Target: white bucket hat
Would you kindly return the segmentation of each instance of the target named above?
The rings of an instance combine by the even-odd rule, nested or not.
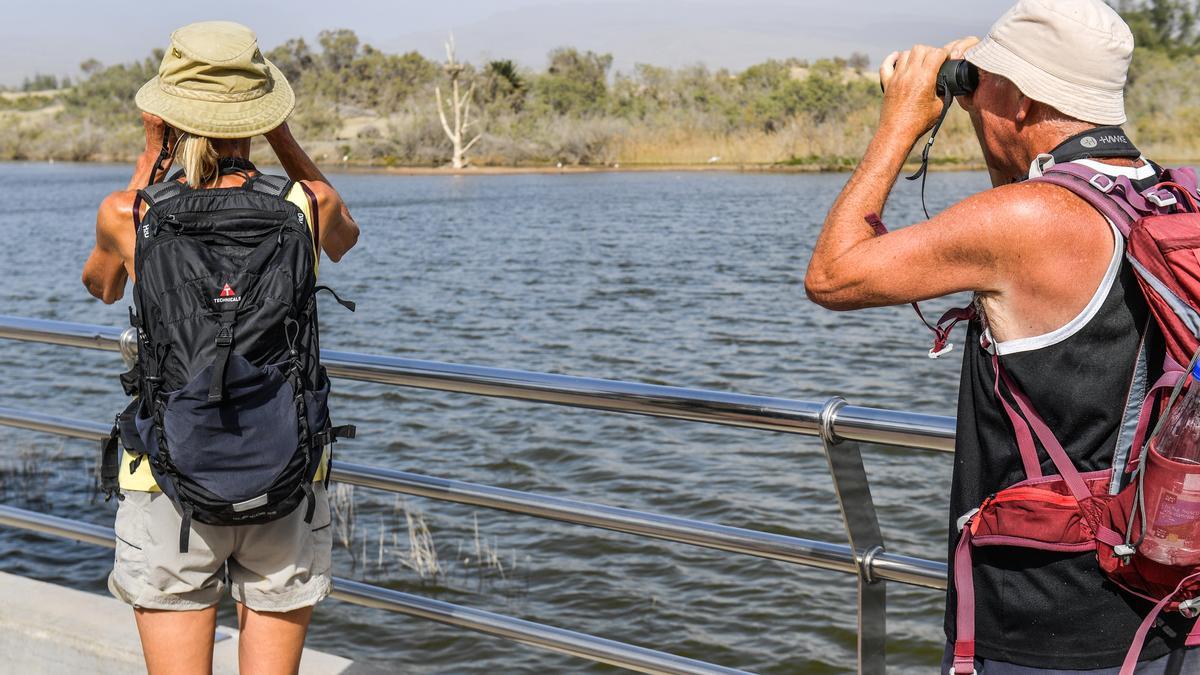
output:
[[[1119,125],[1125,122],[1124,90],[1134,47],[1134,38],[1128,26],[1116,11],[1100,0],[1021,0],[997,21],[983,41],[966,53],[966,59],[983,70],[1008,78],[1029,98],[1051,106],[1063,113],[1080,120],[1101,125]]]

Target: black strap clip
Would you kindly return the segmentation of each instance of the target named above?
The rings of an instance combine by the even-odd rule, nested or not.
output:
[[[218,403],[224,400],[226,395],[225,386],[225,380],[228,364],[233,342],[233,323],[220,323],[216,338],[217,352],[214,360],[209,391],[207,399],[209,403]]]

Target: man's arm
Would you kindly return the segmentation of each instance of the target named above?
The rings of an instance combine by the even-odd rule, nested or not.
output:
[[[359,234],[359,228],[341,197],[292,135],[288,125],[284,124],[265,135],[289,177],[293,180],[302,181],[316,198],[318,210],[317,218],[319,225],[321,247],[333,262],[337,262],[356,244]]]
[[[942,102],[936,95],[936,73],[948,57],[959,56],[973,42],[969,38],[942,49],[919,46],[908,52],[888,56],[880,70],[886,92],[880,126],[863,159],[829,213],[815,248],[805,281],[810,299],[832,309],[849,309],[905,303],[966,290],[993,292],[1004,275],[995,235],[999,227],[1029,217],[1016,211],[1028,206],[1003,190],[982,193],[944,212],[932,220],[879,238],[864,217],[880,213],[915,142],[933,126],[941,112]]]

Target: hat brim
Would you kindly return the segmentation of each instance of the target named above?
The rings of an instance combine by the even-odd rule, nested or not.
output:
[[[266,61],[272,80],[272,89],[262,96],[251,100],[234,102],[217,102],[194,99],[166,93],[159,86],[159,76],[155,77],[142,86],[135,98],[135,103],[140,110],[160,117],[174,129],[208,138],[231,139],[247,138],[263,134],[276,128],[286,121],[295,108],[295,95],[282,72],[274,64]]]
[[[1126,122],[1126,116],[1123,91],[1103,89],[1081,85],[1055,76],[1028,62],[989,36],[965,54],[966,60],[985,71],[1003,76],[1011,81],[1028,97],[1051,106],[1065,114],[1086,122],[1102,125],[1120,125]]]

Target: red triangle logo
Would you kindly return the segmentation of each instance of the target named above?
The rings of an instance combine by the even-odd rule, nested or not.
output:
[[[227,282],[224,286],[219,295],[219,297],[233,297],[237,294]]]

